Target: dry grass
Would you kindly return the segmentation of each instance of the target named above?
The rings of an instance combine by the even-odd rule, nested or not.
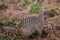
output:
[[[41,10],[43,10],[43,8],[45,8],[45,7],[44,5],[43,2],[40,1],[38,0],[34,0],[33,2],[32,0],[27,0],[27,2],[29,2],[29,4],[24,3],[24,0],[3,0],[2,1],[0,0],[0,4],[4,4],[7,5],[8,7],[7,9],[0,10],[0,22],[2,22],[3,23],[12,18],[12,17],[17,17],[18,19],[22,19],[28,15],[30,15],[30,7],[31,7],[32,2],[37,4],[39,7],[41,7]],[[41,36],[38,36],[36,38],[29,38],[29,39],[26,39],[26,40],[60,40],[60,36],[59,36],[60,35],[60,31],[59,30],[51,30],[50,32],[54,31],[54,33],[50,33],[49,36],[46,37],[46,38],[42,38]],[[48,9],[53,8],[56,9],[57,7],[59,8],[59,7],[54,5],[54,3],[56,3],[56,1],[54,3],[52,3],[52,5],[51,4],[50,5],[48,4]],[[3,32],[3,33],[0,32],[0,37],[2,37],[8,35],[6,33]],[[13,40],[15,35],[12,37],[12,40]],[[9,34],[10,37],[12,34]],[[24,6],[22,6],[23,4],[24,3]],[[35,9],[32,11],[37,10]],[[58,12],[60,14],[60,12]],[[42,4],[39,4],[42,3]],[[34,37],[35,35],[33,36]],[[17,39],[17,40],[19,40]],[[44,6],[44,7],[43,6]],[[60,11],[60,10],[59,10]],[[52,20],[53,20],[53,19]],[[17,37],[18,37],[18,36]],[[24,40],[25,40],[25,39]]]

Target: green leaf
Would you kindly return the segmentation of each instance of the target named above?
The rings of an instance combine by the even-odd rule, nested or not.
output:
[[[24,40],[22,39],[16,38],[15,40]]]
[[[9,36],[8,36],[3,39],[5,40],[10,40]]]
[[[1,36],[0,40],[4,40]]]
[[[8,7],[4,4],[1,4],[0,7],[0,9],[4,9]]]
[[[5,25],[10,25],[8,26],[13,25],[14,25],[14,23],[16,20],[17,19],[13,17],[13,18],[10,19],[12,20],[7,20],[5,23]]]
[[[10,20],[9,20],[5,22],[5,25],[10,25],[11,21],[10,23]]]
[[[50,9],[51,14],[55,14],[56,12],[56,10],[54,9]]]
[[[29,4],[30,3],[26,0],[24,0],[23,4],[21,5],[24,6],[25,6]]]
[[[40,8],[35,4],[34,3],[31,5],[30,12],[35,13],[39,12]]]

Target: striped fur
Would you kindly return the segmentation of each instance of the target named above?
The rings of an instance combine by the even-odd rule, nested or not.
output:
[[[21,35],[26,36],[28,36],[35,32],[36,28],[37,30],[38,28],[41,33],[43,23],[44,21],[44,13],[40,13],[42,14],[38,14],[38,16],[29,16],[23,19],[22,21],[22,25],[19,30],[20,30],[21,34]]]

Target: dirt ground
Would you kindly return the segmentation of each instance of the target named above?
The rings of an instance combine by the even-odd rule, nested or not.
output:
[[[29,11],[31,6],[32,5],[27,3],[26,6],[23,6],[21,7],[21,4],[23,4],[24,0],[16,0],[14,1],[14,0],[9,0],[9,1],[6,0],[2,2],[1,0],[0,0],[0,4],[4,4],[5,3],[7,7],[6,9],[0,9],[0,17],[3,17],[4,18],[4,21],[3,22],[7,21],[8,19],[11,19],[12,17],[18,17],[19,19],[22,19],[28,15],[32,15],[30,14],[30,11]],[[33,35],[31,36],[32,38],[24,38],[24,39],[22,39],[22,40],[60,40],[60,24],[57,25],[54,25],[54,23],[53,22],[55,19],[53,19],[53,17],[49,17],[44,21],[49,20],[47,21],[45,26],[47,26],[47,25],[51,27],[47,27],[47,30],[46,30],[48,32],[48,35],[46,37],[41,37],[41,35],[37,35],[37,36]],[[4,32],[4,31],[0,31],[0,37],[5,37],[5,36],[12,36],[10,37],[11,38],[11,40],[14,40],[14,38],[21,38],[21,36],[18,35],[18,36],[16,34],[11,34],[12,33]],[[45,10],[43,8],[45,8],[45,6],[44,7],[41,7],[41,11]],[[31,1],[30,0],[28,0],[29,3],[32,3],[32,0]],[[37,3],[37,5],[40,3],[37,3],[36,1],[34,3]],[[58,17],[58,21],[60,18]],[[58,16],[57,14],[56,16]],[[52,20],[52,22],[50,20]],[[51,26],[52,26],[52,29]],[[58,12],[60,14],[60,13]],[[51,25],[51,24],[53,24]],[[54,28],[56,28],[54,29]],[[42,4],[43,4],[43,3]],[[40,6],[39,7],[40,7]],[[49,8],[48,8],[49,9]],[[55,17],[55,16],[54,16]],[[1,25],[0,25],[1,26]],[[17,40],[18,40],[18,39]],[[21,40],[21,39],[20,40]]]

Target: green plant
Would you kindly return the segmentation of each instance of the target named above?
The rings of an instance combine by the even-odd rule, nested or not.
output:
[[[0,11],[2,9],[6,9],[8,7],[6,5],[2,4],[0,6]]]
[[[13,24],[13,22],[9,20],[5,22],[5,25],[9,25]]]
[[[1,36],[0,39],[0,40],[4,40]]]
[[[32,13],[38,13],[40,9],[37,5],[33,3],[31,6],[30,11]]]
[[[60,12],[60,9],[57,10]]]
[[[49,11],[50,11],[49,15],[51,16],[49,17],[52,17],[56,15],[57,15],[57,11],[54,9],[50,9]]]
[[[15,17],[11,18],[11,19],[6,21],[4,24],[8,26],[12,25],[16,25],[17,26],[21,24],[21,20],[16,17]]]
[[[4,38],[2,37],[0,37],[0,40],[10,40],[10,38],[8,36]]]
[[[16,38],[15,40],[24,40],[22,39]]]
[[[5,40],[10,40],[9,36],[8,36],[3,39]]]
[[[30,3],[26,0],[24,0],[24,3],[23,1],[22,6],[25,6],[29,4]]]
[[[8,25],[14,25],[14,23],[16,19],[16,18],[13,17],[11,20],[8,20],[3,24]]]
[[[56,12],[56,10],[54,9],[50,9],[51,14],[55,14]]]

